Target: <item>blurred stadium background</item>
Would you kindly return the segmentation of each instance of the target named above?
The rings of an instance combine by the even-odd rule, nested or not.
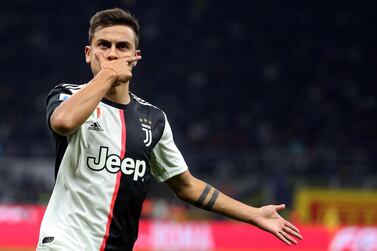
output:
[[[143,58],[135,70],[131,88],[137,95],[165,110],[171,123],[175,139],[193,174],[207,181],[233,197],[255,206],[285,202],[288,209],[282,214],[302,228],[305,239],[298,247],[287,250],[377,250],[377,49],[377,2],[373,0],[361,1],[294,0],[236,1],[213,0],[151,1],[130,0],[118,1],[46,1],[15,0],[0,2],[1,59],[0,103],[0,250],[31,250],[35,244],[40,219],[54,184],[53,166],[54,150],[45,120],[45,98],[51,88],[60,82],[83,83],[92,77],[84,58],[84,47],[87,43],[88,20],[97,10],[114,7],[128,8],[139,19],[141,26],[141,47]],[[165,186],[154,182],[145,205],[137,250],[285,250],[284,246],[258,230],[191,207],[179,202]]]

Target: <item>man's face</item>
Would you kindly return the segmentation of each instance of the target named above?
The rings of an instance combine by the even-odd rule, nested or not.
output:
[[[123,25],[116,25],[103,28],[98,30],[94,33],[92,41],[90,45],[85,47],[85,51],[86,61],[91,67],[93,74],[96,75],[100,70],[100,65],[94,54],[97,51],[101,51],[107,60],[112,60],[125,57],[140,55],[140,50],[136,50],[135,46],[134,31],[130,27]]]

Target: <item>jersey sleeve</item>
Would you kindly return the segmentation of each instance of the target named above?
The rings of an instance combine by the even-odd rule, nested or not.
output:
[[[155,177],[157,181],[162,182],[172,177],[185,172],[188,168],[186,163],[182,155],[177,147],[174,142],[172,133],[171,128],[165,114],[164,113],[165,120],[165,124],[162,136],[158,142],[154,147],[151,154],[151,174]]]
[[[47,122],[50,129],[51,129],[50,120],[50,118],[53,112],[56,108],[58,106],[71,95],[72,95],[72,93],[69,89],[64,86],[64,84],[60,84],[53,88],[48,95],[47,100]]]

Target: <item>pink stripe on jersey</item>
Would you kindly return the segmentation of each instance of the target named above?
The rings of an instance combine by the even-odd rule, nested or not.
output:
[[[121,174],[123,172],[118,172],[116,177],[116,181],[112,198],[110,209],[106,226],[106,231],[99,251],[103,251],[105,249],[107,240],[109,236],[110,225],[113,217],[113,212],[115,201],[116,200],[120,184]],[[122,133],[121,142],[122,142],[121,146],[120,156],[122,160],[125,156],[126,150],[126,125],[123,110],[119,110],[121,123],[122,123]]]
[[[97,107],[96,110],[97,114],[97,118],[99,118],[101,114],[100,109],[100,107]]]

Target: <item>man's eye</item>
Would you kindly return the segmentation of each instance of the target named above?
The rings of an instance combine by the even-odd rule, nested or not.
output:
[[[129,47],[125,42],[124,44],[122,43],[120,44],[119,45],[118,43],[117,48],[123,50],[129,49]]]
[[[104,44],[100,44],[99,47],[102,48],[108,48],[108,45]]]
[[[101,42],[103,43],[99,43],[98,46],[102,49],[109,48],[110,47],[108,43],[107,43]]]

